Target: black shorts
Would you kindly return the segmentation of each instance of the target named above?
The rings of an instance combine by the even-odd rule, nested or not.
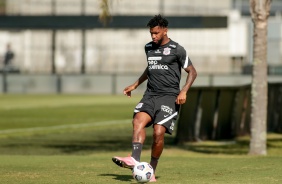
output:
[[[151,116],[152,120],[146,127],[150,126],[153,124],[158,124],[163,125],[166,129],[166,133],[171,134],[172,134],[178,115],[178,113],[180,105],[179,105],[175,103],[176,97],[174,96],[149,96],[145,95],[137,105],[134,110],[134,115],[139,112],[145,112],[149,115]]]

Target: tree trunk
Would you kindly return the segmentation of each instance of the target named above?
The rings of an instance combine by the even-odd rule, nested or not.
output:
[[[267,155],[266,141],[266,137],[267,129],[266,131],[267,115],[267,89],[268,85],[267,76],[267,31],[268,19],[270,8],[271,0],[250,0],[250,8],[252,19],[254,24],[253,43],[253,65],[252,86],[252,90],[251,94],[252,98],[251,113],[251,134],[250,147],[249,154],[254,155]]]

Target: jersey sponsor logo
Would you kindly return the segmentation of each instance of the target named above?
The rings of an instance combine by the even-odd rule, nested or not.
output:
[[[154,52],[156,53],[161,53],[161,51],[159,49]]]
[[[176,48],[176,45],[170,44],[169,47]]]
[[[158,62],[158,61],[162,59],[162,57],[149,57],[148,60],[148,64],[149,64],[148,68],[149,70],[156,69],[168,70],[168,66],[167,65],[163,65]]]
[[[149,70],[156,69],[168,70],[168,66],[166,65],[159,64],[157,65],[151,65],[149,66]]]
[[[171,48],[167,48],[169,47],[165,48],[164,49],[163,54],[165,55],[169,55],[170,53]]]
[[[161,60],[163,58],[161,57],[148,57],[148,60]]]
[[[162,105],[161,106],[161,111],[168,113],[168,115],[172,115],[173,111],[173,109],[168,106]],[[167,117],[167,115],[164,116]]]
[[[152,44],[146,44],[145,47],[152,47]]]

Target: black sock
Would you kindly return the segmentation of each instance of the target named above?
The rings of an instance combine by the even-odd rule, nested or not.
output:
[[[133,144],[132,142],[132,152],[131,156],[137,161],[140,162],[141,153],[142,149],[142,144],[138,142],[134,142]]]
[[[151,159],[150,164],[153,168],[154,169],[154,173],[155,173],[158,162],[159,158],[156,158],[151,156]]]

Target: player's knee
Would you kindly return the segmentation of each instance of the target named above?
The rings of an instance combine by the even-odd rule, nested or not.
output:
[[[161,143],[164,142],[164,132],[163,131],[158,129],[154,129],[153,138],[155,140],[153,140],[155,144]]]
[[[149,116],[149,115],[142,113],[137,113],[134,118],[132,123],[134,128],[134,129],[143,128],[148,124],[151,120]]]
[[[135,131],[140,130],[146,127],[144,126],[146,125],[142,125],[145,123],[141,123],[143,122],[138,119],[134,118],[132,122],[133,126],[133,128]]]

